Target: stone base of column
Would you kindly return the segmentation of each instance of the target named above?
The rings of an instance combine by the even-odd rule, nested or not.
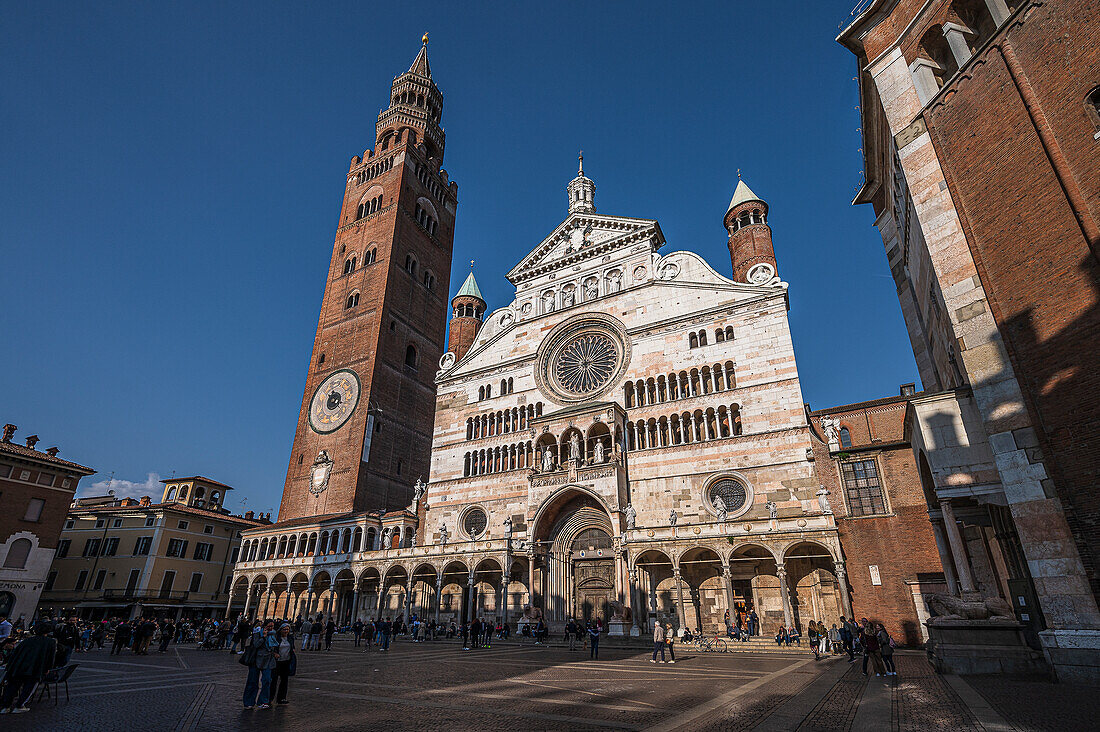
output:
[[[627,624],[620,620],[610,620],[608,623],[608,636],[623,636],[627,635]]]

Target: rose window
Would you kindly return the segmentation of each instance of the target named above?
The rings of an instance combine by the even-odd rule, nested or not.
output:
[[[608,336],[602,333],[585,333],[566,343],[559,351],[553,364],[553,377],[557,384],[569,392],[577,394],[587,394],[599,391],[606,385],[615,371],[618,363],[618,349],[614,341]]]
[[[483,509],[478,508],[474,508],[467,511],[463,519],[463,527],[468,536],[475,538],[479,537],[485,530],[487,526],[487,516]]]
[[[716,503],[715,498],[721,498],[728,512],[732,514],[744,507],[747,499],[747,494],[744,485],[734,479],[723,479],[713,483],[708,492],[708,497],[713,507]]]

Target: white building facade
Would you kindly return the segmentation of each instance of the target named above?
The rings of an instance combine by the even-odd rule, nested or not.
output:
[[[655,619],[693,628],[716,629],[728,612],[756,610],[764,630],[850,614],[843,557],[832,512],[816,475],[788,319],[787,287],[770,264],[752,266],[742,282],[728,279],[693,252],[668,249],[657,221],[597,214],[593,182],[581,173],[568,185],[569,216],[507,274],[516,294],[509,304],[490,312],[460,360],[450,351],[440,361],[430,480],[407,511],[317,517],[245,532],[244,558],[236,570],[234,603],[262,615],[294,616],[319,610],[346,619],[417,614],[442,620],[481,617],[508,623],[542,616],[553,629],[571,618],[600,619],[612,634],[644,634]],[[767,227],[767,206],[741,183],[728,215],[732,247],[738,226]]]

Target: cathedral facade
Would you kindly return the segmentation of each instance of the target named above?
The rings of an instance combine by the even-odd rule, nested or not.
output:
[[[764,631],[852,614],[848,571],[834,507],[847,508],[849,489],[829,491],[846,475],[822,440],[822,418],[810,419],[804,403],[788,320],[788,286],[779,275],[766,202],[740,180],[721,222],[729,236],[730,278],[695,253],[669,246],[656,220],[597,213],[594,182],[581,169],[567,186],[563,220],[507,273],[516,294],[505,306],[490,310],[472,273],[452,300],[449,343],[429,366],[427,344],[402,374],[418,383],[432,373],[430,466],[419,472],[375,474],[378,447],[369,448],[375,409],[314,361],[278,523],[246,531],[227,612],[288,617],[324,612],[342,622],[383,616],[465,620],[476,616],[506,623],[540,617],[558,629],[570,618],[600,619],[611,634],[645,635],[656,621],[709,630],[720,629],[727,612],[756,610]],[[381,156],[406,173],[393,216],[421,214],[419,165],[434,156],[403,144],[382,156],[388,112],[382,112],[377,150],[354,160],[348,186]],[[384,365],[390,334],[365,327],[345,339],[346,347]],[[882,498],[858,524],[895,521],[887,489],[871,474]],[[424,83],[428,60],[425,51],[396,83]],[[377,480],[404,483],[407,501],[381,500]],[[400,269],[404,249],[386,244],[389,271]],[[445,243],[432,267],[449,272],[449,232]],[[441,313],[437,323],[408,323],[428,335],[445,324]],[[411,410],[406,427],[415,434],[425,415]],[[353,465],[339,449],[350,440]],[[836,472],[835,480],[822,480],[821,469]],[[899,615],[917,617],[911,603]],[[865,468],[860,490],[870,490]]]

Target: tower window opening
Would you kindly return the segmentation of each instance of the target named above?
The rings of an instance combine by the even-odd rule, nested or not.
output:
[[[355,307],[359,304],[360,292],[353,292],[346,300],[345,305],[345,309],[351,309]]]
[[[407,346],[405,358],[405,367],[416,372],[417,369],[417,352],[415,346],[411,345]]]
[[[1100,139],[1100,86],[1096,86],[1087,96],[1085,100],[1086,112],[1096,131],[1095,139]]]
[[[372,248],[365,254],[363,262],[363,266],[366,266],[372,264],[376,261],[377,254],[377,250]]]
[[[356,264],[356,258],[354,256],[345,261],[344,269],[343,273],[346,275],[351,273],[355,270]]]

